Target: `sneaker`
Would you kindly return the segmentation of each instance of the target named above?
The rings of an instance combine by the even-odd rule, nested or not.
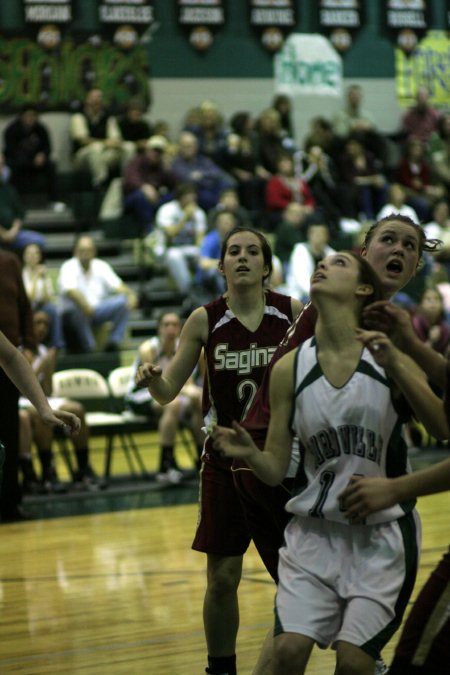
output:
[[[156,476],[156,481],[163,485],[176,485],[180,483],[183,477],[182,472],[175,468],[171,468],[164,472],[159,472]]]
[[[376,659],[374,675],[385,675],[389,672],[389,668],[381,657],[377,660]]]
[[[77,490],[81,490],[94,491],[100,489],[100,484],[98,479],[95,473],[92,468],[88,465],[83,471],[77,471],[74,476],[74,488]]]

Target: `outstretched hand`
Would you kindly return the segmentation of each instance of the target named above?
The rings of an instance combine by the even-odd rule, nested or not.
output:
[[[212,436],[214,448],[219,451],[224,455],[231,458],[246,458],[251,456],[254,452],[258,450],[249,433],[241,426],[237,422],[233,421],[232,428],[223,427],[217,425],[212,432]]]
[[[352,476],[348,485],[345,489],[339,496],[339,500],[347,518],[354,523],[362,523],[366,517],[372,513],[389,507],[397,503],[397,499],[392,480],[387,478],[367,478],[359,476]]]
[[[42,414],[41,418],[47,425],[60,428],[67,436],[73,436],[79,433],[81,424],[80,419],[75,415],[69,412],[63,411],[55,411],[50,409],[50,412]]]
[[[135,377],[135,382],[137,387],[142,388],[148,387],[150,383],[156,379],[156,378],[161,376],[162,372],[161,367],[148,363],[143,363],[137,370]]]

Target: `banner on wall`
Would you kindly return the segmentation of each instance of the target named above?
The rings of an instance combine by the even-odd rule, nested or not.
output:
[[[385,5],[385,20],[388,31],[395,37],[398,48],[402,50],[405,54],[411,54],[415,49],[419,40],[423,38],[427,31],[430,25],[430,4],[429,0],[386,0]]]
[[[298,20],[296,4],[295,0],[249,0],[249,18],[251,26],[258,32],[262,44],[268,51],[275,52],[281,48],[287,35],[297,26]]]
[[[320,0],[320,3],[315,3],[317,8],[317,15],[318,31],[327,36],[338,52],[345,53],[351,46],[354,38],[365,22],[365,4],[357,0]]]
[[[101,27],[101,32],[120,47],[126,49],[136,46],[145,32],[150,31],[155,20],[153,0],[100,0],[98,7],[98,16]]]
[[[33,38],[46,49],[55,47],[60,43],[63,36],[70,28],[73,16],[72,0],[23,0],[23,13],[25,34],[31,38]]]
[[[24,104],[31,103],[38,105],[41,110],[57,110],[72,111],[81,108],[87,91],[94,86],[102,89],[106,103],[115,111],[123,110],[131,96],[138,96],[147,102],[149,97],[149,69],[147,48],[140,44],[132,49],[124,50],[108,41],[101,42],[66,38],[52,48],[45,47],[36,41],[25,38],[0,38],[0,112],[5,113],[18,112]]]
[[[178,10],[178,22],[183,31],[187,32],[190,44],[198,51],[207,51],[213,44],[216,31],[224,25],[225,21],[225,0],[177,0]]]
[[[450,69],[450,40],[446,31],[429,31],[425,38],[418,43],[416,48],[412,54],[408,56],[399,48],[395,50],[396,79],[398,99],[401,106],[408,107],[413,103],[419,86],[426,86],[430,93],[430,101],[433,106],[441,108],[450,106],[450,80],[448,76]]]
[[[324,96],[340,97],[342,92],[342,81],[343,75],[342,58],[327,38],[319,34],[291,34],[287,39],[279,52],[274,56],[275,89],[277,93],[284,93],[289,95],[304,94]]]

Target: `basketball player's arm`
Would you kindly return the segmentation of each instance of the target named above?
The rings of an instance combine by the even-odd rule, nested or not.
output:
[[[432,349],[421,340],[413,329],[410,315],[408,311],[387,301],[379,301],[368,306],[363,312],[364,325],[368,328],[383,331],[389,335],[391,339],[400,349],[411,357],[427,374],[428,379],[441,388],[445,386],[445,357]]]
[[[238,457],[244,459],[259,479],[271,486],[278,485],[286,476],[291,456],[292,436],[290,429],[290,418],[292,406],[293,388],[293,364],[296,352],[290,352],[276,363],[270,377],[270,387],[271,417],[264,451],[260,451],[246,430],[235,421],[232,429],[217,426],[212,435],[215,447],[228,457]]]
[[[340,498],[348,518],[355,522],[362,520],[371,513],[413,498],[450,490],[450,458],[421,470],[394,478],[366,478],[354,476],[345,490],[341,493]]]
[[[417,418],[422,422],[429,433],[436,438],[445,439],[449,437],[449,430],[442,400],[433,392],[428,383],[427,376],[411,357],[396,348],[386,334],[375,331],[369,331],[357,330],[358,338],[371,352],[377,363],[384,368],[388,376],[391,377],[408,402]]]
[[[52,426],[66,427],[68,431],[75,433],[79,432],[80,424],[80,420],[73,414],[66,412],[54,412],[51,408],[40,384],[36,377],[30,364],[20,351],[13,346],[7,339],[1,331],[0,334],[0,365],[19,391],[30,400],[44,422]]]
[[[179,393],[184,385],[190,377],[199,359],[203,345],[207,342],[208,322],[206,311],[202,306],[193,311],[183,327],[181,334],[177,351],[167,367],[163,373],[160,367],[150,363],[144,363],[138,368],[135,379],[137,386],[143,388],[147,387],[152,396],[160,405],[164,405],[172,401]]]

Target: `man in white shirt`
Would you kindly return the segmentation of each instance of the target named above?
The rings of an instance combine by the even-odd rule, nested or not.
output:
[[[137,297],[131,289],[125,285],[112,268],[110,264],[96,257],[96,249],[93,239],[89,236],[81,236],[76,243],[73,256],[61,266],[58,282],[58,286],[62,304],[63,322],[67,344],[73,351],[84,352],[95,351],[96,343],[92,328],[106,322],[111,322],[112,326],[106,351],[116,351],[124,337],[130,310],[137,306]]]
[[[189,291],[193,282],[193,276],[190,269],[195,270],[198,262],[201,243],[205,235],[207,227],[207,219],[206,214],[198,205],[198,194],[195,185],[188,183],[180,183],[177,187],[175,193],[175,199],[162,205],[156,213],[156,226],[164,235],[167,247],[165,253],[165,259],[169,272],[179,291],[185,293]]]

